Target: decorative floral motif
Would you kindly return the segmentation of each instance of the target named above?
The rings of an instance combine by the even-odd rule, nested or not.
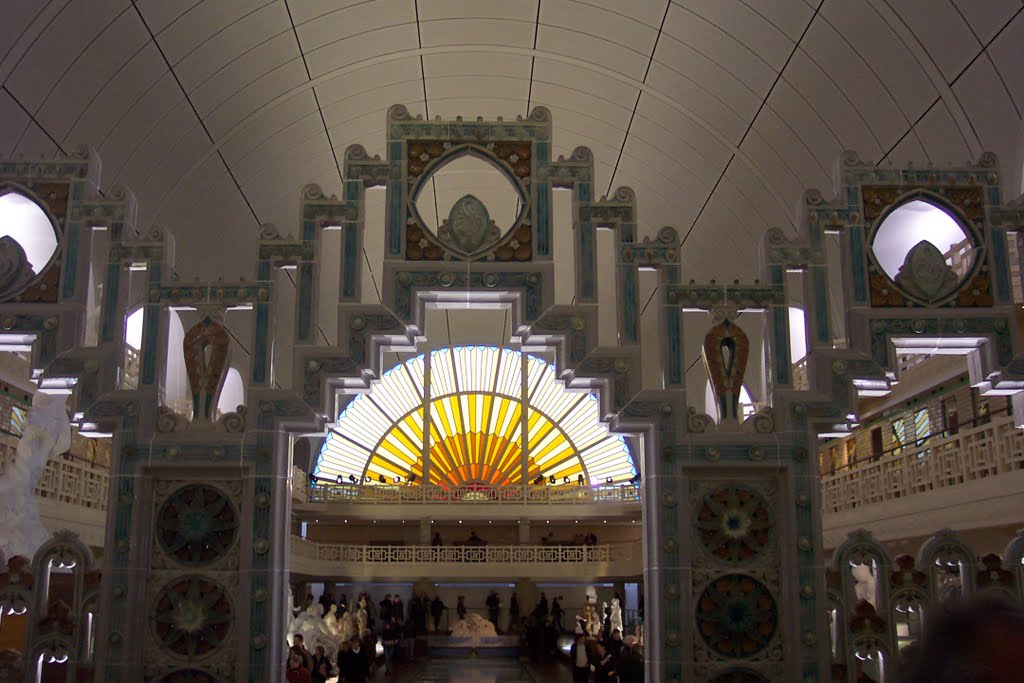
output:
[[[745,487],[730,485],[715,490],[704,497],[697,514],[697,524],[698,538],[710,554],[724,562],[735,564],[746,562],[763,551],[771,538],[772,519],[767,504],[761,495]]]
[[[717,654],[731,658],[750,657],[761,651],[769,644],[776,632],[778,623],[778,613],[776,601],[764,584],[750,576],[739,574],[731,574],[713,580],[702,593],[697,603],[696,620],[700,634],[708,647]]]
[[[207,654],[218,648],[224,641],[230,630],[233,618],[231,605],[222,586],[208,579],[194,575],[181,578],[166,586],[157,597],[153,617],[156,634],[162,645],[176,654],[189,657],[199,657]]]
[[[193,566],[207,564],[222,556],[233,543],[237,534],[238,523],[237,514],[226,496],[215,487],[200,484],[186,486],[172,493],[159,510],[156,522],[158,540],[166,552],[181,563]]]

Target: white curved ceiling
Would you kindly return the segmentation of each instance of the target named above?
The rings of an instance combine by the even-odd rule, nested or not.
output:
[[[96,147],[103,161],[102,187],[125,183],[138,194],[142,224],[160,223],[177,235],[177,273],[204,277],[252,275],[258,223],[269,222],[294,233],[301,186],[312,181],[335,193],[340,186],[338,161],[348,145],[359,141],[372,153],[383,153],[385,110],[394,102],[431,117],[525,115],[532,106],[545,105],[554,113],[556,154],[584,144],[594,150],[600,192],[627,184],[637,191],[644,230],[674,224],[685,238],[683,253],[688,278],[752,277],[762,233],[771,225],[796,230],[795,210],[805,188],[830,189],[832,164],[845,147],[876,161],[961,162],[995,150],[1019,192],[1024,74],[1024,19],[1021,0],[590,0],[375,0],[4,0],[0,10],[0,154],[49,155],[84,142]]]

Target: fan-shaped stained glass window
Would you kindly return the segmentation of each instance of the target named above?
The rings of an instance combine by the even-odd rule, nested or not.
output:
[[[417,356],[387,371],[368,393],[359,395],[341,412],[318,457],[314,475],[322,479],[368,483],[429,483],[448,487],[472,484],[497,487],[533,482],[601,484],[628,480],[637,474],[633,458],[624,437],[611,433],[601,420],[596,394],[569,390],[556,375],[554,367],[538,357],[510,349],[476,346],[447,348]]]

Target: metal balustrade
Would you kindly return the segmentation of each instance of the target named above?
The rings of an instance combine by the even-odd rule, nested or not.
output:
[[[487,488],[476,486],[446,487],[436,485],[336,484],[320,481],[309,485],[307,502],[324,503],[346,502],[350,503],[425,504],[546,504],[617,503],[640,503],[639,484],[621,484],[592,487],[573,484],[552,486],[518,486]]]
[[[109,474],[109,469],[77,458],[57,456],[47,462],[34,492],[37,497],[69,505],[102,511],[106,509]],[[13,447],[0,448],[0,476],[12,467],[16,459],[16,452]]]
[[[921,494],[1019,470],[1024,469],[1024,432],[1015,428],[1011,416],[999,416],[984,425],[961,430],[957,434],[942,438],[932,437],[922,444],[904,446],[899,454],[890,455],[871,461],[863,461],[821,477],[823,514],[843,512],[864,506]]]
[[[426,545],[362,545],[317,543],[293,535],[291,544],[292,555],[312,560],[341,563],[378,564],[412,563],[425,564],[458,563],[494,563],[501,564],[522,563],[539,564],[558,563],[574,564],[605,563],[632,560],[640,554],[639,542],[607,544],[589,546],[571,545],[473,545],[430,546]]]

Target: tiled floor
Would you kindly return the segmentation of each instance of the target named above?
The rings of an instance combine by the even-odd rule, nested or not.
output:
[[[429,661],[413,680],[417,683],[535,683],[535,679],[531,676],[516,659],[498,659],[480,658],[464,659],[460,658],[442,659],[438,658]]]
[[[570,683],[571,673],[565,663],[555,660],[536,665],[524,662],[516,658],[462,657],[434,657],[421,660],[396,662],[394,672],[390,675],[385,674],[380,665],[371,680],[378,683]],[[328,683],[335,683],[337,679],[331,678]]]

